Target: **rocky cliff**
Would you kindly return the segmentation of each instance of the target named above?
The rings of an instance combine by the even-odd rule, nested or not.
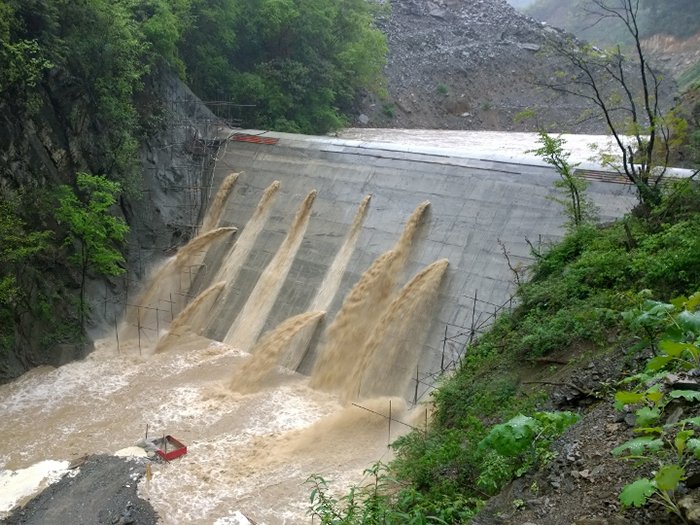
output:
[[[60,184],[73,184],[77,172],[103,173],[108,162],[98,142],[104,131],[84,99],[75,95],[70,76],[56,67],[39,88],[41,107],[34,113],[22,110],[5,98],[0,104],[0,197],[32,201],[23,203],[22,213],[30,229],[53,230],[53,248],[40,256],[33,273],[20,282],[24,299],[22,307],[15,308],[14,333],[2,341],[0,356],[0,383],[12,379],[32,367],[43,364],[59,365],[85,355],[90,348],[76,328],[74,300],[80,283],[77,269],[66,261],[66,255],[59,247],[66,228],[55,222],[49,210],[55,205],[54,190]],[[107,324],[113,326],[115,318],[135,291],[147,268],[153,261],[163,257],[193,234],[203,203],[208,195],[206,178],[216,149],[214,137],[216,118],[173,73],[163,71],[148,78],[139,99],[141,104],[150,106],[156,116],[143,137],[139,155],[144,176],[136,182],[132,192],[121,196],[117,212],[132,227],[125,253],[127,273],[117,277],[93,276],[87,287],[91,316],[88,332],[95,335]]]

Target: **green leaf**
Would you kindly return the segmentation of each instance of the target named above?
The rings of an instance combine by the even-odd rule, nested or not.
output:
[[[648,400],[652,401],[653,403],[657,403],[666,395],[660,392],[647,392],[646,395]]]
[[[699,291],[694,294],[690,296],[690,297],[685,304],[685,308],[689,311],[693,311],[700,303],[700,291]]]
[[[695,430],[681,430],[676,436],[674,440],[674,444],[681,455],[686,448],[686,443],[694,434]]]
[[[687,349],[688,345],[683,343],[679,343],[667,340],[661,340],[658,345],[660,349],[670,356],[675,357],[680,357],[685,350]]]
[[[670,300],[670,303],[678,309],[682,309],[687,302],[688,300],[685,296],[681,296],[674,299]]]
[[[684,338],[684,332],[678,325],[674,324],[669,324],[664,330],[665,336],[670,340],[678,342],[682,341]]]
[[[700,417],[695,417],[693,418],[687,418],[679,421],[675,424],[678,425],[692,424],[699,427],[700,427]]]
[[[652,433],[663,434],[663,430],[662,428],[657,426],[658,427],[651,427],[635,428],[633,431],[637,433],[652,434]]]
[[[621,454],[624,450],[629,449],[631,455],[636,456],[641,455],[646,447],[653,451],[658,451],[663,446],[663,442],[661,439],[650,436],[644,436],[629,441],[611,451],[612,454],[617,455]]]
[[[692,451],[693,455],[697,458],[700,458],[700,439],[694,438],[692,438],[687,441],[686,446],[688,450]]]
[[[615,395],[615,399],[620,402],[624,404],[634,404],[644,399],[645,394],[641,394],[632,392],[622,392],[618,391]]]
[[[636,424],[643,427],[647,427],[652,423],[658,420],[660,416],[660,410],[656,408],[643,407],[635,412],[636,416]]]
[[[634,482],[625,486],[619,497],[622,504],[626,507],[632,507],[630,506],[640,507],[646,504],[647,498],[653,494],[655,490],[655,487],[653,482],[645,478],[640,478]]]
[[[580,415],[567,411],[563,412],[536,412],[532,415],[537,421],[543,425],[545,432],[553,432],[560,433],[570,426],[578,421],[581,417]]]
[[[481,451],[488,447],[494,448],[500,454],[506,456],[512,456],[520,453],[526,450],[530,445],[535,436],[536,431],[540,428],[540,424],[533,418],[521,414],[502,424],[494,426],[489,434],[478,444],[478,450]]]
[[[666,355],[664,356],[658,356],[648,361],[647,366],[647,370],[652,371],[657,371],[665,367],[667,364],[676,358],[670,355]]]
[[[700,335],[700,312],[692,312],[685,310],[676,316],[675,319],[676,323],[684,330],[694,332],[695,334]]]
[[[674,398],[683,398],[688,401],[700,401],[700,392],[696,391],[684,390],[673,390],[669,395]]]
[[[674,464],[670,465],[666,465],[658,471],[654,479],[656,486],[659,490],[674,490],[678,487],[678,483],[684,478],[684,469]]]

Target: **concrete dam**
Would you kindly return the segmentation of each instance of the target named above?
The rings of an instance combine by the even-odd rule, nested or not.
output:
[[[278,280],[274,294],[255,335],[271,331],[287,319],[312,310],[326,310],[310,339],[293,362],[296,371],[310,376],[322,350],[328,344],[326,332],[343,305],[343,301],[375,260],[394,248],[416,207],[429,201],[408,244],[405,262],[395,269],[393,295],[414,276],[434,262],[447,258],[449,262],[431,309],[413,320],[406,335],[421,350],[400,354],[389,366],[412,378],[401,391],[383,393],[415,398],[415,377],[430,377],[456,360],[472,328],[484,325],[514,292],[513,275],[502,249],[507,251],[511,266],[532,261],[528,240],[536,246],[560,238],[564,220],[553,183],[559,178],[555,171],[542,163],[482,158],[464,151],[269,133],[242,132],[227,138],[214,171],[212,186],[215,192],[232,172],[239,173],[217,226],[239,228],[238,235],[245,235],[245,228],[267,188],[277,181],[280,185],[267,221],[252,241],[247,239],[249,253],[227,291],[203,335],[224,342],[234,320],[239,317],[266,268],[272,262],[288,232],[296,212],[310,191],[316,191],[306,229],[287,271],[273,277]],[[635,203],[628,187],[611,179],[592,181],[588,191],[604,222],[619,217]],[[349,233],[360,204],[369,197],[364,219],[338,281],[322,308],[313,305],[314,297],[329,284],[325,280]],[[207,273],[195,279],[189,294],[196,295],[217,281],[217,268],[236,239],[214,244],[202,261]],[[239,345],[249,349],[254,340]],[[372,330],[357,325],[355,330]],[[421,384],[419,396],[427,389]]]
[[[169,463],[149,463],[150,475],[137,481],[138,495],[152,505],[165,525],[308,524],[309,475],[322,475],[339,494],[363,480],[362,472],[376,461],[390,462],[392,449],[386,446],[408,431],[429,424],[428,391],[438,375],[454,365],[474,329],[483,329],[514,292],[510,266],[531,262],[529,243],[543,245],[562,236],[560,205],[552,201],[557,173],[535,160],[456,149],[220,129],[222,142],[211,175],[211,193],[198,236],[156,267],[117,328],[108,329],[87,358],[57,368],[39,367],[0,388],[0,461],[7,490],[0,491],[0,519],[42,487],[66,475],[70,462],[88,454],[137,455],[146,451],[133,445],[145,435],[172,435],[188,446],[188,453]],[[611,176],[592,171],[589,196],[600,208],[602,221],[618,218],[636,202],[629,188]]]

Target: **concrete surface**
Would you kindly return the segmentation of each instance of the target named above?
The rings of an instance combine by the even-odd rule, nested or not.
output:
[[[401,282],[401,286],[428,264],[445,257],[450,261],[419,365],[421,378],[440,369],[443,356],[443,339],[448,336],[445,361],[450,362],[463,347],[475,308],[475,324],[485,322],[496,306],[507,302],[514,290],[512,276],[497,240],[504,242],[513,265],[532,262],[526,238],[535,244],[549,242],[562,237],[560,206],[549,199],[557,194],[553,185],[559,176],[551,169],[538,163],[506,162],[497,158],[482,158],[470,152],[409,145],[359,142],[326,137],[313,137],[254,131],[243,132],[280,138],[276,146],[229,141],[214,172],[214,191],[231,170],[242,171],[219,225],[244,228],[265,188],[276,179],[282,184],[271,216],[225,301],[225,307],[206,335],[221,340],[280,244],[304,196],[314,188],[318,192],[305,238],[264,329],[268,331],[289,317],[306,311],[345,237],[359,205],[366,193],[373,195],[357,246],[328,313],[298,370],[308,374],[311,370],[323,331],[341,307],[343,299],[376,257],[393,247],[414,208],[425,199],[432,203],[416,238]],[[601,221],[611,221],[631,209],[636,200],[627,184],[593,181],[587,193],[600,208]],[[217,246],[206,255],[207,276],[213,275],[225,246]],[[194,284],[200,291],[209,284],[204,276]],[[405,391],[408,398],[413,399],[415,383]],[[419,397],[428,388],[420,384]]]

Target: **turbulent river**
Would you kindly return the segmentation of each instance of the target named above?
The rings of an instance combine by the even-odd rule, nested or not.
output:
[[[429,204],[423,202],[408,219],[395,247],[377,259],[355,285],[328,329],[325,345],[310,378],[294,372],[340,283],[371,198],[362,199],[346,238],[308,312],[292,317],[264,335],[260,333],[302,240],[316,192],[309,192],[290,224],[287,236],[259,280],[222,343],[202,336],[228,290],[274,202],[277,182],[265,191],[256,211],[235,242],[229,241],[236,228],[216,228],[219,216],[236,177],[226,178],[208,213],[201,234],[155,270],[136,303],[143,306],[128,311],[118,333],[96,342],[96,349],[87,359],[57,368],[39,367],[0,389],[0,467],[0,516],[64,472],[68,462],[89,453],[113,453],[134,445],[149,425],[150,436],[173,435],[188,446],[188,454],[169,463],[154,463],[152,479],[140,481],[139,494],[150,502],[166,524],[236,524],[232,515],[237,511],[268,525],[305,522],[310,487],[303,482],[313,473],[321,474],[339,491],[362,481],[362,471],[378,460],[390,460],[389,441],[426,420],[425,406],[410,411],[402,398],[412,368],[383,368],[387,355],[407,363],[417,358],[421,337],[448,263],[447,259],[433,262],[400,289],[397,284],[415,233]],[[232,242],[219,264],[213,283],[174,317],[150,307],[171,294],[181,270],[217,242]],[[158,324],[161,333],[145,332],[140,328]],[[390,410],[394,425],[387,424]]]

